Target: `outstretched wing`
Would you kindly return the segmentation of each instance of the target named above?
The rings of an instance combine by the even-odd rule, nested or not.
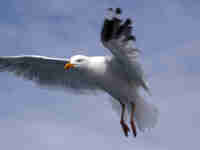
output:
[[[55,87],[57,88],[59,87],[73,89],[77,91],[93,90],[98,89],[97,85],[91,81],[90,80],[88,76],[75,69],[64,70],[64,65],[69,61],[66,59],[53,58],[41,56],[34,56],[30,55],[32,56],[10,56],[0,57],[0,72],[5,71],[12,72],[16,74],[18,76],[20,76],[26,79],[31,80],[40,85],[41,86],[51,87]]]
[[[120,18],[121,10],[120,8],[116,8],[115,13],[111,7],[109,10],[108,8],[108,17],[105,18],[103,27],[101,33],[101,41],[105,47],[109,49],[111,52],[116,58],[123,66],[123,67],[127,73],[128,79],[138,85],[143,87],[149,93],[149,89],[144,79],[144,75],[141,64],[139,63],[137,59],[140,53],[140,52],[135,46],[136,38],[132,34],[132,23],[131,19],[127,19],[123,24],[123,22]]]

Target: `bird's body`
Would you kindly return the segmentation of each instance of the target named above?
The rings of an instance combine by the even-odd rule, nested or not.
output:
[[[127,79],[127,74],[124,73],[123,66],[113,57],[105,57],[101,56],[103,57],[91,57],[91,66],[88,66],[91,68],[90,72],[93,76],[94,74],[93,78],[98,84],[101,88],[107,92],[112,96],[116,98],[120,101],[127,102],[132,100],[126,96],[131,94],[129,93],[133,93],[133,87],[134,85],[129,84],[128,77]],[[120,87],[116,88],[116,86],[119,86],[120,84]]]
[[[119,32],[115,32],[121,27],[117,24],[117,29],[111,30],[106,29],[106,25],[109,25],[109,29],[113,24],[115,28],[115,19],[110,26],[109,21],[105,23],[102,32],[101,37],[103,45],[109,49],[112,52],[113,56],[93,56],[93,57],[78,55],[73,56],[69,59],[59,58],[53,58],[42,56],[29,55],[0,57],[0,71],[5,71],[12,72],[26,79],[33,81],[41,86],[58,88],[61,87],[67,90],[71,89],[74,91],[105,91],[115,99],[122,106],[121,124],[125,135],[128,136],[129,129],[124,120],[124,114],[126,109],[129,111],[131,127],[134,135],[136,136],[136,124],[141,131],[147,128],[153,128],[157,121],[158,112],[155,106],[146,102],[139,92],[141,87],[149,93],[149,89],[144,78],[144,75],[142,67],[138,61],[137,58],[139,54],[137,49],[131,46],[130,43],[133,38],[129,38],[132,33],[123,32],[126,28],[126,23],[123,27],[123,30]],[[120,35],[111,35],[115,33],[120,33]],[[109,34],[103,33],[109,31]],[[128,39],[128,41],[124,40]]]

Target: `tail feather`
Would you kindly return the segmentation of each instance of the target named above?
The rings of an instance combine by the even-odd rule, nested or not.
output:
[[[146,83],[144,79],[141,84],[144,89],[149,95],[150,97],[152,95],[148,84],[147,81]]]
[[[140,97],[136,100],[135,104],[136,102],[136,108],[135,117],[137,124],[138,128],[142,131],[144,131],[146,129],[150,129],[155,127],[158,121],[158,110],[155,105],[151,104],[144,100],[144,98]],[[129,114],[131,110],[129,106],[128,109]]]
[[[135,101],[136,106],[135,119],[137,126],[140,131],[145,131],[147,129],[151,129],[155,127],[158,121],[158,117],[159,113],[158,110],[155,105],[151,104],[146,101],[141,97]],[[121,112],[121,108],[120,104],[116,100],[112,98],[111,103],[113,109],[120,117]],[[126,120],[129,119],[131,110],[131,105],[127,104],[129,105],[126,105],[128,112],[125,116]]]

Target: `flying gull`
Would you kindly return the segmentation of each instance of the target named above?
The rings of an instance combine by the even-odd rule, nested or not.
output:
[[[121,12],[122,12],[120,8],[114,9],[110,8],[107,10],[107,14],[105,18],[101,33],[101,41],[104,46],[112,52],[112,56],[97,56],[91,57],[80,55],[73,56],[69,59],[61,58],[53,58],[42,56],[31,55],[9,56],[4,56],[0,57],[0,71],[5,71],[12,72],[19,76],[32,81],[43,87],[47,87],[62,88],[80,93],[99,91],[107,92],[116,102],[118,102],[120,107],[116,107],[114,108],[121,112],[121,116],[120,123],[125,136],[128,137],[130,130],[127,124],[125,115],[127,112],[130,119],[130,126],[134,136],[136,137],[137,133],[137,128],[141,131],[152,128],[156,125],[158,114],[157,108],[152,104],[148,103],[140,93],[140,89],[143,88],[146,92],[150,93],[150,91],[146,81],[145,82],[144,73],[142,67],[138,60],[140,52],[135,46],[136,38],[131,32],[133,27],[131,18],[124,21],[120,18]]]

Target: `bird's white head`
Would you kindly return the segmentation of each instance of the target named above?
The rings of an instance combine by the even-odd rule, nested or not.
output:
[[[82,55],[76,55],[71,57],[69,62],[65,64],[64,69],[69,70],[71,68],[85,68],[83,67],[87,66],[89,59],[89,57]]]

